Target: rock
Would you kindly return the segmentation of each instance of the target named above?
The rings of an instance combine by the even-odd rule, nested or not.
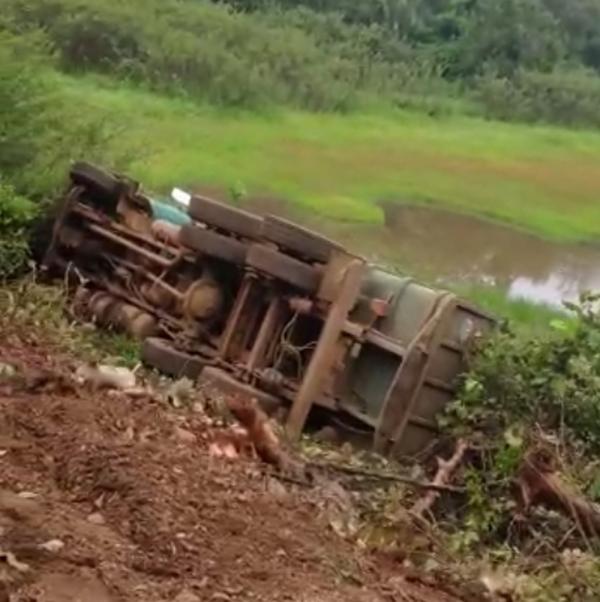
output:
[[[64,546],[64,542],[58,539],[53,539],[38,545],[40,546],[37,546],[41,549],[52,553],[56,553],[61,550]]]
[[[190,431],[180,427],[175,427],[174,432],[176,437],[180,442],[189,444],[193,444],[197,443],[197,438],[195,434]]]
[[[125,429],[124,436],[125,439],[130,442],[134,440],[135,438],[135,433],[134,428],[130,425]]]
[[[11,552],[0,549],[0,556],[8,565],[10,567],[22,573],[26,573],[30,570],[30,566],[26,563],[19,561],[15,555]]]
[[[16,375],[16,371],[15,367],[10,364],[6,363],[0,362],[0,380],[7,379],[7,380],[12,378]]]
[[[89,384],[95,389],[101,389],[105,388],[125,390],[134,389],[136,385],[136,378],[134,373],[127,368],[107,365],[96,365],[84,364],[77,369],[76,373],[76,377],[79,381]]]
[[[209,446],[208,452],[211,457],[225,458],[233,460],[238,458],[239,454],[234,444],[229,442],[212,442]]]
[[[289,497],[288,491],[285,487],[281,482],[274,478],[269,478],[267,485],[267,490],[269,494],[279,501],[283,501]]]
[[[98,525],[104,525],[106,522],[104,516],[100,513],[98,512],[90,514],[87,518],[87,521],[93,524]]]
[[[354,452],[354,450],[351,443],[350,442],[346,442],[341,446],[340,450],[340,454],[344,457],[347,458],[351,458]]]
[[[0,512],[8,513],[19,520],[29,520],[40,514],[40,506],[31,499],[25,499],[14,493],[0,488]]]
[[[187,589],[183,589],[173,600],[173,602],[201,602],[200,597],[195,594],[191,591]]]
[[[335,444],[339,443],[340,439],[340,435],[338,431],[334,427],[330,426],[325,426],[318,431],[315,435],[315,440],[322,443],[330,443]]]

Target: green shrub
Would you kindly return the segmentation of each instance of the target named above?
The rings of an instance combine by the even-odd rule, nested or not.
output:
[[[521,71],[512,79],[488,77],[479,79],[476,96],[481,103],[486,116],[506,120],[519,120],[529,122],[539,122],[557,123],[572,126],[592,125],[596,127],[600,126],[600,78],[592,72],[582,69],[568,69],[564,68],[550,73],[541,73]]]
[[[0,282],[23,271],[29,258],[29,250],[27,238],[28,228],[36,214],[36,208],[34,204],[22,196],[17,195],[13,187],[0,181]]]
[[[481,545],[496,545],[500,542],[534,556],[538,551],[540,538],[546,539],[549,549],[579,546],[583,544],[579,531],[564,536],[571,523],[558,515],[538,514],[532,508],[524,530],[512,529],[515,507],[515,487],[524,458],[531,451],[543,449],[560,458],[559,468],[575,488],[586,491],[594,499],[598,499],[600,476],[596,459],[600,448],[600,314],[597,307],[600,297],[587,295],[579,306],[569,306],[574,315],[552,321],[552,330],[544,335],[503,332],[496,334],[475,357],[456,401],[450,404],[443,422],[470,443],[474,451],[465,470],[466,503],[456,515],[454,542],[457,549],[463,552],[481,550]]]
[[[479,353],[465,383],[459,400],[451,406],[451,415],[459,428],[483,433],[488,437],[502,436],[508,430],[517,426],[530,433],[537,429],[567,437],[573,442],[577,442],[593,453],[600,452],[600,315],[597,310],[597,303],[600,297],[586,296],[580,306],[570,306],[577,318],[552,321],[552,333],[544,335],[514,335],[510,333],[500,333]]]
[[[5,179],[14,180],[21,178],[23,169],[31,168],[43,144],[44,120],[49,102],[48,98],[49,90],[40,74],[44,62],[43,53],[48,48],[44,44],[44,38],[37,33],[17,37],[0,29],[0,173]]]
[[[382,28],[346,25],[338,15],[322,15],[306,10],[245,14],[205,1],[147,0],[143,13],[134,5],[113,0],[7,0],[5,11],[13,17],[12,29],[43,28],[57,50],[61,66],[70,71],[93,70],[131,79],[160,91],[182,93],[223,106],[261,107],[272,104],[284,104],[314,110],[346,110],[358,104],[365,95],[372,97],[402,88],[407,79],[402,66],[415,58],[405,44],[385,34]]]
[[[260,108],[282,105],[317,111],[347,111],[361,106],[391,105],[422,110],[433,115],[457,111],[510,120],[543,121],[572,125],[600,125],[600,78],[597,71],[585,70],[583,64],[597,64],[592,60],[600,33],[583,45],[573,43],[577,28],[555,2],[548,0],[489,0],[440,3],[427,0],[374,2],[280,0],[220,2],[205,0],[145,0],[143,4],[113,0],[4,0],[0,28],[28,40],[36,36],[45,38],[46,50],[50,42],[55,51],[58,65],[64,70],[77,73],[92,71],[131,81],[163,93],[183,95],[220,106]],[[25,69],[21,99],[31,98],[25,88],[32,83]],[[2,51],[2,65],[19,65]],[[30,145],[22,144],[14,159],[20,162],[19,152],[29,152]],[[475,84],[475,94],[464,92]]]
[[[122,140],[117,144],[112,142],[124,129],[118,115],[104,113],[100,107],[91,116],[72,104],[68,96],[64,94],[55,75],[54,51],[47,35],[38,29],[28,28],[27,33],[19,32],[15,24],[0,19],[0,175],[4,181],[14,186],[16,191],[36,201],[45,200],[56,193],[63,184],[69,163],[82,157],[125,169],[137,148],[134,142]]]

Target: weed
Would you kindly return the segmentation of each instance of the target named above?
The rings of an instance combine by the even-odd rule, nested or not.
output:
[[[98,330],[92,323],[82,325],[70,319],[66,311],[68,305],[64,291],[59,287],[41,284],[37,281],[36,273],[32,271],[30,275],[0,289],[0,329],[6,336],[13,331],[37,339],[52,341],[63,350],[83,359],[100,362],[109,358],[113,359],[118,358],[120,364],[130,367],[135,366],[139,361],[139,344],[134,340],[121,334]]]

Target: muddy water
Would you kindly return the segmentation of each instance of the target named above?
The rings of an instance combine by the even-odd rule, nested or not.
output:
[[[416,273],[425,274],[441,286],[445,283],[485,284],[497,286],[513,298],[522,298],[558,306],[565,300],[577,300],[581,292],[588,290],[600,290],[600,246],[553,243],[501,225],[475,218],[429,208],[388,205],[384,207],[386,231],[379,244],[385,244],[401,264]]]
[[[581,293],[587,291],[600,291],[600,244],[565,244],[548,241],[511,227],[465,215],[428,207],[420,207],[391,203],[381,205],[386,227],[361,227],[351,223],[334,223],[294,211],[293,205],[276,198],[257,197],[248,200],[247,207],[262,214],[273,213],[285,216],[326,234],[379,263],[400,266],[404,272],[442,287],[454,284],[494,286],[503,291],[511,298],[520,298],[559,307],[563,301],[577,301]]]

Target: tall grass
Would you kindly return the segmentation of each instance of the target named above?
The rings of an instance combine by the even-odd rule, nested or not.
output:
[[[488,312],[502,320],[506,320],[508,324],[520,330],[534,333],[547,331],[555,320],[566,321],[573,319],[566,313],[556,308],[543,303],[538,303],[523,299],[507,297],[505,292],[497,288],[480,286],[458,286],[453,288],[456,293],[469,300]]]

